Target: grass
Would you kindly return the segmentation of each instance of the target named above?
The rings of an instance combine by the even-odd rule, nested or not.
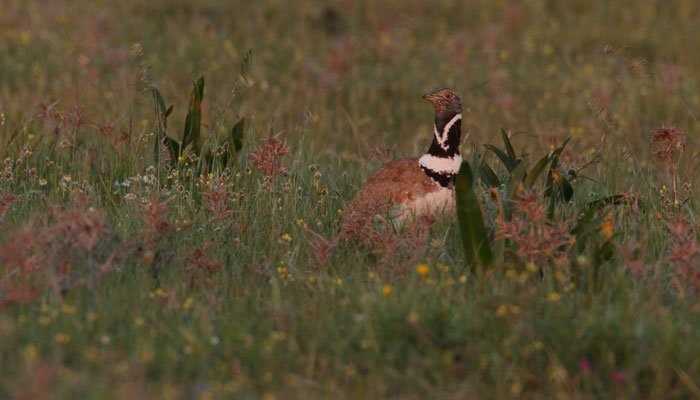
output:
[[[700,60],[694,56],[700,8],[694,1],[468,2],[305,2],[301,3],[201,1],[196,7],[172,2],[31,2],[7,0],[0,17],[0,309],[0,398],[304,398],[308,397],[587,398],[691,398],[700,396],[700,324],[696,184]],[[543,177],[530,192],[490,190],[482,179],[476,189],[496,259],[482,274],[466,265],[456,220],[442,220],[426,228],[383,236],[373,245],[351,240],[333,246],[343,210],[363,180],[388,157],[421,154],[429,144],[433,111],[419,96],[437,86],[455,87],[465,100],[465,159],[487,162],[505,183],[510,175],[484,144],[501,145],[501,126],[509,133],[515,151],[531,166],[571,136],[557,163],[561,172],[576,171],[572,201],[558,204],[551,221],[536,214],[549,206]],[[154,161],[153,147],[158,125],[150,89],[156,87],[173,110],[167,121],[167,135],[181,141],[192,84],[202,75],[205,83],[201,114],[203,147],[215,152],[241,118],[245,118],[242,150],[208,174],[186,157],[174,171]],[[583,225],[586,235],[572,235],[577,216],[591,201],[620,193],[639,201],[601,208]],[[495,197],[513,206],[513,220],[502,220]]]

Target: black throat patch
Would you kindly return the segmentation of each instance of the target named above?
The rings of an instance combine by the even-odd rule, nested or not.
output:
[[[424,173],[430,178],[437,183],[442,187],[448,188],[452,188],[455,174],[449,173],[445,173],[433,171],[433,170],[423,166],[421,166]]]

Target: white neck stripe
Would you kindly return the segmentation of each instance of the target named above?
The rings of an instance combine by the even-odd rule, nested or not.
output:
[[[460,155],[455,155],[451,157],[439,157],[429,154],[425,154],[419,158],[419,165],[432,171],[438,173],[456,174],[461,166],[462,158]]]
[[[437,133],[437,128],[434,124],[434,134],[437,141],[441,148],[446,151],[448,150],[446,142],[448,137],[449,132],[453,125],[458,121],[462,119],[462,113],[457,113],[445,126],[441,134]]]

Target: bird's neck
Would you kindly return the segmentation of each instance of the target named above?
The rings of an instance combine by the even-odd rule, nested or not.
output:
[[[441,186],[446,187],[451,187],[453,178],[459,170],[461,164],[462,158],[459,151],[459,147],[461,138],[461,124],[462,114],[460,113],[440,114],[436,114],[434,128],[434,136],[431,145],[426,153],[419,159],[419,163],[424,172],[432,179]]]

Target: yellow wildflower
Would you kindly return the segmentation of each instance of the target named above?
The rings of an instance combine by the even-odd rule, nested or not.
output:
[[[556,292],[550,292],[547,297],[550,302],[556,302],[560,301],[562,297],[561,294],[560,294]]]
[[[188,297],[183,301],[182,306],[182,308],[186,310],[191,308],[194,302],[193,298],[192,297]]]
[[[23,353],[23,355],[25,359],[29,362],[35,360],[38,354],[38,350],[36,346],[33,344],[29,344],[24,348]]]
[[[499,305],[496,311],[496,315],[499,317],[503,317],[507,315],[508,313],[508,305],[506,304],[501,304],[503,305]]]
[[[72,305],[66,304],[62,304],[61,307],[61,311],[65,314],[72,315],[76,313],[76,307]]]
[[[535,263],[531,261],[526,264],[526,268],[528,272],[533,273],[537,272],[538,271],[538,267],[534,264]]]
[[[608,214],[605,220],[601,223],[600,228],[601,233],[606,241],[607,240],[608,240],[613,236],[614,232],[614,226],[612,218],[612,214]]]
[[[62,344],[66,344],[70,342],[71,338],[69,337],[71,336],[66,333],[58,333],[54,335],[54,339],[56,343]]]
[[[418,264],[416,268],[416,271],[418,275],[422,277],[426,277],[430,272],[430,267],[426,264]]]
[[[382,288],[382,294],[386,297],[390,296],[393,292],[393,286],[389,284],[385,284]]]
[[[522,383],[518,381],[515,381],[511,386],[511,394],[515,396],[517,396],[521,394],[523,387]]]

